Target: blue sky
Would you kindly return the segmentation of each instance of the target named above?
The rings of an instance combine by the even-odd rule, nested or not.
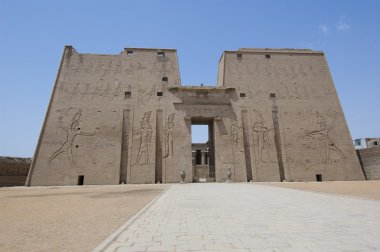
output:
[[[0,0],[0,155],[21,156],[32,156],[37,142],[60,61],[64,45],[71,44],[81,53],[117,54],[126,47],[177,48],[178,52],[182,83],[198,85],[202,82],[206,85],[214,85],[216,81],[218,60],[223,50],[234,50],[242,47],[275,48],[309,48],[325,52],[348,124],[353,138],[366,137],[380,137],[380,86],[380,1],[340,1],[336,0],[300,1],[239,1],[196,0],[188,1],[117,1],[113,0],[101,1],[92,0],[38,1]]]

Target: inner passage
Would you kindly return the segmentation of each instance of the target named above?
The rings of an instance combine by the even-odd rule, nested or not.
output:
[[[209,131],[207,123],[206,125],[192,125],[191,132],[192,130],[192,144],[199,143],[207,143],[209,139],[208,133]]]
[[[209,139],[210,132],[209,125],[192,125],[192,154],[193,176],[193,182],[205,182],[210,181],[210,178],[214,178],[214,171],[211,171],[209,166],[210,162],[210,143]]]

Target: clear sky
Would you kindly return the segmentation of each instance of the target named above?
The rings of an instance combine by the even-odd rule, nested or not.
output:
[[[243,1],[238,0],[224,1],[211,0],[165,1],[143,1],[88,0],[42,1],[0,0],[0,155],[28,157],[33,155],[50,97],[63,50],[64,45],[72,45],[81,53],[117,54],[127,47],[176,48],[178,52],[182,83],[196,85],[202,83],[213,86],[216,82],[218,60],[224,50],[233,50],[243,47],[274,48],[308,48],[325,52],[348,124],[353,138],[366,137],[380,137],[380,0],[366,1],[311,0]]]

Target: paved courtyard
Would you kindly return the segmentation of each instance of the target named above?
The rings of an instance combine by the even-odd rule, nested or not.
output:
[[[380,251],[380,201],[355,198],[252,184],[248,183],[230,184],[212,183],[214,184],[179,184],[173,185],[160,197],[128,226],[115,237],[114,241],[103,249],[106,251],[214,251],[356,251]]]

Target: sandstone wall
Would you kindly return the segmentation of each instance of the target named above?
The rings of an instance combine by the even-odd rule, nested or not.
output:
[[[173,98],[168,98],[167,86],[176,86],[180,84],[176,50],[137,49],[133,48],[126,49],[118,55],[79,54],[73,47],[69,46],[65,48],[56,82],[35,155],[35,161],[29,174],[28,185],[75,185],[79,176],[84,176],[84,184],[117,184],[121,182],[134,183],[155,183],[156,163],[161,163],[164,176],[161,182],[177,182],[179,171],[184,168],[191,175],[191,146],[184,145],[189,141],[190,137],[182,115],[175,113],[173,105]],[[175,126],[170,129],[179,140],[172,148],[166,148],[164,135],[169,124]],[[175,152],[188,152],[190,162],[182,162],[185,155],[178,156],[175,162],[173,159]],[[160,128],[159,135],[155,133]],[[180,168],[177,163],[183,164]]]
[[[24,185],[28,174],[31,163],[31,158],[26,158],[4,157],[0,157],[0,187],[3,186],[20,186]]]
[[[232,180],[237,182],[250,181],[314,181],[318,173],[325,180],[359,180],[364,179],[326,61],[322,52],[301,50],[245,49],[237,51],[226,51],[220,58],[217,87],[181,86],[176,49],[147,49],[127,48],[118,55],[80,54],[73,47],[67,46],[64,52],[51,99],[26,185],[76,185],[84,178],[83,184],[154,183],[171,183],[180,181],[179,173],[185,170],[187,183],[193,180],[191,139],[191,124],[208,124],[210,131],[210,166],[217,182],[225,182],[229,169],[232,173]]]
[[[361,161],[363,169],[365,173],[367,180],[376,180],[380,179],[380,147],[372,147],[374,148],[369,148],[357,150],[357,153]]]
[[[274,181],[282,179],[290,181],[312,181],[316,179],[316,174],[322,174],[324,180],[360,180],[364,178],[352,144],[351,138],[337,94],[323,53],[306,50],[282,50],[242,49],[234,52],[225,52],[224,59],[224,80],[223,85],[236,88],[237,99],[232,102],[235,111],[242,111],[246,118],[246,139],[249,143],[246,148],[249,154],[246,162],[251,163],[253,179],[259,181]],[[263,140],[263,136],[268,136],[267,140]]]

